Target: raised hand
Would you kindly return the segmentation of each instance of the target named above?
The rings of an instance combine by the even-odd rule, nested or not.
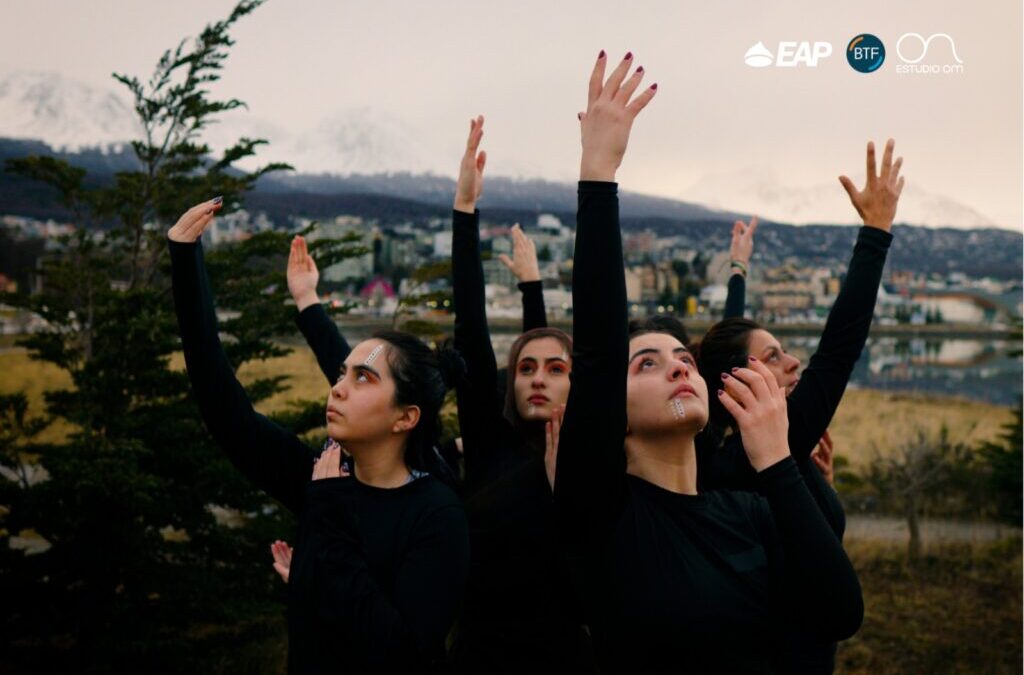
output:
[[[525,234],[517,223],[512,227],[511,232],[513,243],[513,254],[512,258],[504,254],[499,254],[499,260],[515,275],[519,282],[539,281],[540,277],[538,262],[534,242]]]
[[[299,311],[319,302],[319,298],[316,291],[319,275],[315,261],[309,253],[306,242],[302,236],[297,236],[292,239],[287,265],[287,284],[291,295]]]
[[[748,224],[738,219],[734,224],[730,246],[730,263],[739,263],[744,266],[743,271],[746,272],[746,268],[749,264],[753,249],[753,236],[758,224],[757,216],[753,216]]]
[[[168,231],[168,238],[173,241],[181,243],[191,243],[200,238],[203,232],[213,219],[214,215],[223,205],[223,198],[219,196],[213,199],[194,206],[183,214],[176,223]]]
[[[815,465],[829,484],[834,487],[834,446],[828,430],[826,430],[818,445],[810,456]]]
[[[471,120],[469,136],[467,140],[466,149],[461,162],[454,203],[454,210],[469,213],[474,213],[477,202],[482,192],[483,180],[483,172],[486,162],[486,151],[478,151],[483,134],[484,117],[481,115]]]
[[[901,156],[893,163],[894,140],[889,139],[885,147],[880,174],[876,174],[875,146],[871,141],[867,146],[867,172],[866,185],[862,191],[858,191],[850,178],[845,175],[838,177],[865,225],[890,232],[894,220],[898,201],[904,186],[904,178],[899,175],[903,160]]]
[[[585,114],[580,112],[582,151],[580,180],[587,180],[612,182],[626,150],[633,121],[642,109],[650,102],[657,90],[657,84],[651,85],[630,101],[643,78],[644,70],[640,65],[627,80],[626,76],[633,62],[632,52],[628,53],[605,81],[604,77],[607,58],[602,49],[593,69],[589,83],[588,106]]]
[[[278,540],[271,544],[271,552],[273,559],[273,568],[282,578],[286,584],[289,579],[290,567],[293,549],[285,542]]]
[[[744,447],[753,468],[759,472],[790,455],[788,443],[788,422],[785,391],[779,387],[774,374],[762,363],[753,357],[749,357],[749,368],[734,368],[731,374],[723,373],[723,389],[717,393],[723,405],[737,422],[741,433]]]
[[[564,416],[566,406],[563,404],[553,408],[551,418],[545,425],[546,435],[546,446],[544,459],[546,472],[550,488],[554,491],[558,446],[560,429]]]

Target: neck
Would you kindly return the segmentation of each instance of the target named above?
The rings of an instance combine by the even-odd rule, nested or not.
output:
[[[697,470],[694,437],[693,433],[679,433],[668,435],[638,437],[634,436],[626,436],[625,447],[627,459],[627,472],[666,490],[679,494],[697,495]]]
[[[359,482],[373,487],[386,488],[396,488],[405,484],[409,481],[410,472],[404,461],[404,450],[406,434],[381,441],[364,444],[346,444],[345,447],[355,460],[354,466],[355,476]]]

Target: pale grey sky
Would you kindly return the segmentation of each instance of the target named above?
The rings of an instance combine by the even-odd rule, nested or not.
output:
[[[725,0],[719,2],[668,0],[629,3],[604,1],[410,0],[271,0],[235,28],[236,42],[217,93],[247,100],[252,117],[299,135],[339,111],[358,109],[411,125],[426,137],[425,144],[453,174],[469,117],[480,111],[487,116],[486,144],[493,173],[572,180],[578,159],[577,111],[584,107],[586,78],[597,51],[604,47],[615,60],[631,49],[660,90],[637,123],[620,179],[624,189],[742,208],[752,181],[769,174],[781,189],[812,192],[844,172],[862,180],[864,140],[896,137],[909,184],[977,211],[998,226],[1019,229],[1022,223],[1022,2],[1015,0],[968,3],[961,0],[918,0],[849,2]],[[119,69],[146,76],[164,48],[231,10],[233,0],[178,0],[172,3],[135,0],[5,0],[0,7],[0,73],[22,70],[50,71],[110,88],[109,72]],[[906,32],[951,34],[965,66],[962,75],[898,75],[896,39]],[[834,53],[815,68],[750,68],[743,63],[744,52],[760,40],[774,52],[780,40],[831,42]],[[862,31],[879,36],[887,48],[886,64],[868,76],[851,70],[843,54],[848,40]],[[923,64],[950,61],[949,48],[935,42]]]

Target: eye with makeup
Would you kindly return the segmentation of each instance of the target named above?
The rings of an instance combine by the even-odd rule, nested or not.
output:
[[[357,383],[370,383],[376,379],[368,368],[357,366],[355,369],[355,378]],[[337,381],[339,382],[343,380],[349,368],[343,364],[340,369],[340,374]]]
[[[764,361],[770,363],[777,363],[780,359],[780,350],[773,348],[768,350],[767,350],[763,358]]]
[[[535,362],[529,359],[521,361],[517,369],[517,373],[523,375],[529,375],[534,373],[535,367]]]

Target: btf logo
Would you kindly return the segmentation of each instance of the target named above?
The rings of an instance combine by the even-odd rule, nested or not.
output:
[[[870,73],[875,71],[883,64],[885,57],[885,49],[880,39],[870,34],[861,34],[854,37],[849,43],[846,50],[847,60],[851,67],[862,73]]]

